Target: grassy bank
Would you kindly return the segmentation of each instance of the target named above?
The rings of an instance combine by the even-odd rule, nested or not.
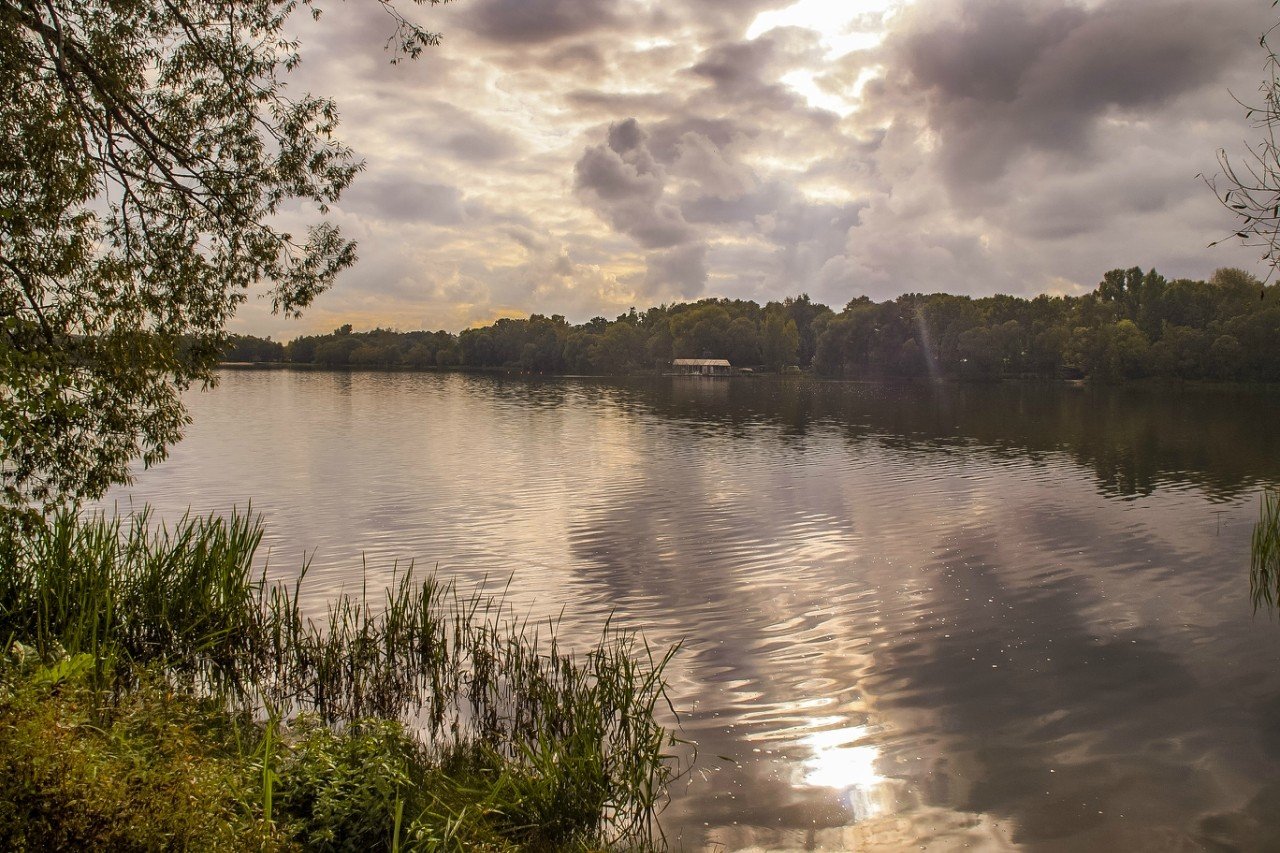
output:
[[[566,653],[550,625],[522,622],[491,595],[465,594],[435,579],[401,572],[384,594],[338,597],[321,618],[308,618],[298,604],[305,577],[291,585],[268,584],[253,568],[262,528],[246,516],[187,519],[168,529],[143,515],[126,520],[57,516],[0,535],[0,636],[7,648],[0,677],[0,846],[116,849],[190,846],[331,849],[590,849],[655,846],[654,819],[673,771],[668,755],[675,740],[655,719],[666,692],[662,672],[672,652],[655,655],[632,635],[607,629],[587,653]]]

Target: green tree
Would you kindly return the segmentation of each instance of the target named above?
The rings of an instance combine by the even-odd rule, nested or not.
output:
[[[1245,361],[1245,352],[1236,338],[1229,335],[1222,335],[1215,339],[1209,349],[1209,369],[1212,375],[1218,378],[1228,379],[1237,377]]]
[[[761,361],[760,346],[760,337],[756,324],[746,317],[738,317],[732,321],[724,335],[724,357],[739,366],[758,365]]]
[[[264,0],[0,0],[0,371],[0,503],[39,506],[100,496],[111,483],[127,481],[130,460],[156,463],[179,437],[187,419],[179,394],[190,385],[212,383],[212,370],[227,340],[226,325],[251,285],[266,284],[274,311],[295,316],[355,260],[355,246],[322,217],[362,166],[335,136],[338,112],[331,99],[283,91],[285,77],[300,59],[284,25],[298,4]],[[394,59],[415,55],[439,38],[404,19],[387,0],[380,0],[395,20]],[[277,211],[301,201],[317,218],[302,237],[274,225]]]
[[[800,335],[795,322],[785,311],[772,310],[768,313],[765,320],[762,342],[764,363],[770,370],[779,371],[786,367],[797,363],[800,343]]]
[[[979,326],[967,330],[960,335],[958,341],[961,375],[971,379],[989,380],[999,377],[1004,367],[1000,333],[991,327]]]
[[[1169,325],[1166,321],[1159,339],[1150,347],[1150,366],[1153,374],[1166,378],[1189,379],[1200,379],[1211,367],[1208,354],[1209,337],[1200,330],[1184,326]]]
[[[841,313],[827,321],[817,340],[813,366],[821,376],[865,376],[873,359],[872,351],[877,331],[877,320],[878,306],[867,297],[863,296],[850,301]]]
[[[817,339],[821,329],[834,314],[828,306],[813,302],[807,293],[794,298],[789,297],[784,300],[783,305],[790,317],[795,322],[800,338],[797,356],[799,365],[806,367],[811,364],[817,347]]]
[[[427,346],[421,343],[418,343],[411,346],[406,352],[403,358],[404,363],[408,366],[418,368],[436,366],[437,362],[435,353]]]
[[[1098,327],[1077,329],[1071,344],[1075,351],[1075,359],[1089,377],[1107,381],[1117,381],[1141,377],[1146,371],[1149,348],[1149,342],[1134,322],[1127,319]]]
[[[595,370],[612,374],[620,374],[629,372],[637,367],[644,355],[644,335],[633,322],[619,321],[611,324],[592,346],[590,352],[590,360]]]
[[[231,335],[226,348],[221,355],[221,360],[227,362],[280,362],[284,360],[285,354],[285,347],[277,342],[245,335]]]
[[[671,332],[674,339],[673,351],[676,358],[726,357],[728,330],[733,321],[727,309],[714,301],[706,301],[687,306],[671,320]]]
[[[596,350],[597,344],[601,336],[579,329],[575,329],[567,336],[563,350],[563,357],[567,370],[572,373],[587,374],[595,372],[596,368],[592,360],[591,353]]]

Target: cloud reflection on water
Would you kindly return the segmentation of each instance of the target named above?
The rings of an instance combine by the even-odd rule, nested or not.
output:
[[[1280,679],[1268,663],[1280,649],[1274,626],[1250,623],[1243,564],[1257,483],[1280,481],[1280,439],[1267,427],[1278,404],[1274,394],[1112,392],[1057,388],[914,388],[803,383],[530,381],[436,374],[228,374],[220,390],[192,402],[197,423],[170,463],[142,475],[133,493],[173,516],[199,495],[205,510],[251,494],[270,522],[270,542],[318,549],[313,573],[323,593],[357,581],[362,552],[374,573],[411,556],[472,578],[513,576],[510,601],[532,615],[563,614],[569,633],[589,637],[605,618],[643,630],[653,644],[686,641],[669,675],[686,736],[698,742],[699,764],[674,794],[663,824],[683,848],[946,849],[1173,849],[1195,845],[1203,815],[1234,815],[1276,776],[1274,717]]]

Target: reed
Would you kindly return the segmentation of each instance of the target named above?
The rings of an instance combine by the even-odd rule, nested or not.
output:
[[[471,844],[480,836],[533,847],[651,846],[659,842],[655,819],[675,770],[670,752],[677,741],[658,719],[670,710],[663,673],[676,649],[655,652],[634,634],[608,626],[586,651],[565,649],[554,622],[535,623],[517,618],[500,593],[462,592],[452,583],[398,569],[384,592],[339,595],[316,617],[303,610],[304,569],[293,584],[270,583],[255,567],[262,522],[248,515],[185,517],[172,527],[154,523],[146,510],[128,519],[59,514],[24,530],[12,528],[0,533],[0,637],[32,644],[43,657],[88,655],[97,662],[98,689],[117,695],[132,689],[139,672],[160,673],[165,682],[200,699],[217,699],[234,717],[260,720],[252,755],[270,756],[278,746],[286,751],[275,767],[263,757],[260,768],[267,822],[283,803],[311,802],[289,778],[305,779],[304,763],[289,763],[289,741],[298,755],[328,734],[340,740],[380,734],[377,742],[398,756],[384,818],[388,846],[403,849]]]
[[[1251,597],[1254,613],[1264,607],[1268,610],[1274,609],[1280,597],[1280,491],[1269,489],[1262,492],[1259,520],[1254,527],[1252,540],[1250,577]]]
[[[173,678],[189,684],[201,683],[219,692],[244,686],[220,682],[250,674],[246,665],[256,654],[263,622],[253,605],[264,585],[253,576],[253,558],[262,536],[261,524],[247,516],[184,518],[172,527],[152,524],[149,510],[131,516],[107,518],[101,514],[83,518],[67,511],[33,524],[0,527],[0,560],[5,568],[0,579],[0,637],[9,636],[34,645],[45,656],[55,647],[73,654],[86,653],[101,661],[114,660],[124,664],[113,671],[126,678],[134,665],[162,661]]]

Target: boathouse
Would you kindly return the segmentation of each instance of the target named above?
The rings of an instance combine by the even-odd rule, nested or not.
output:
[[[697,358],[682,358],[673,360],[673,368],[675,373],[685,375],[716,376],[730,376],[732,371],[730,362],[725,359]]]

